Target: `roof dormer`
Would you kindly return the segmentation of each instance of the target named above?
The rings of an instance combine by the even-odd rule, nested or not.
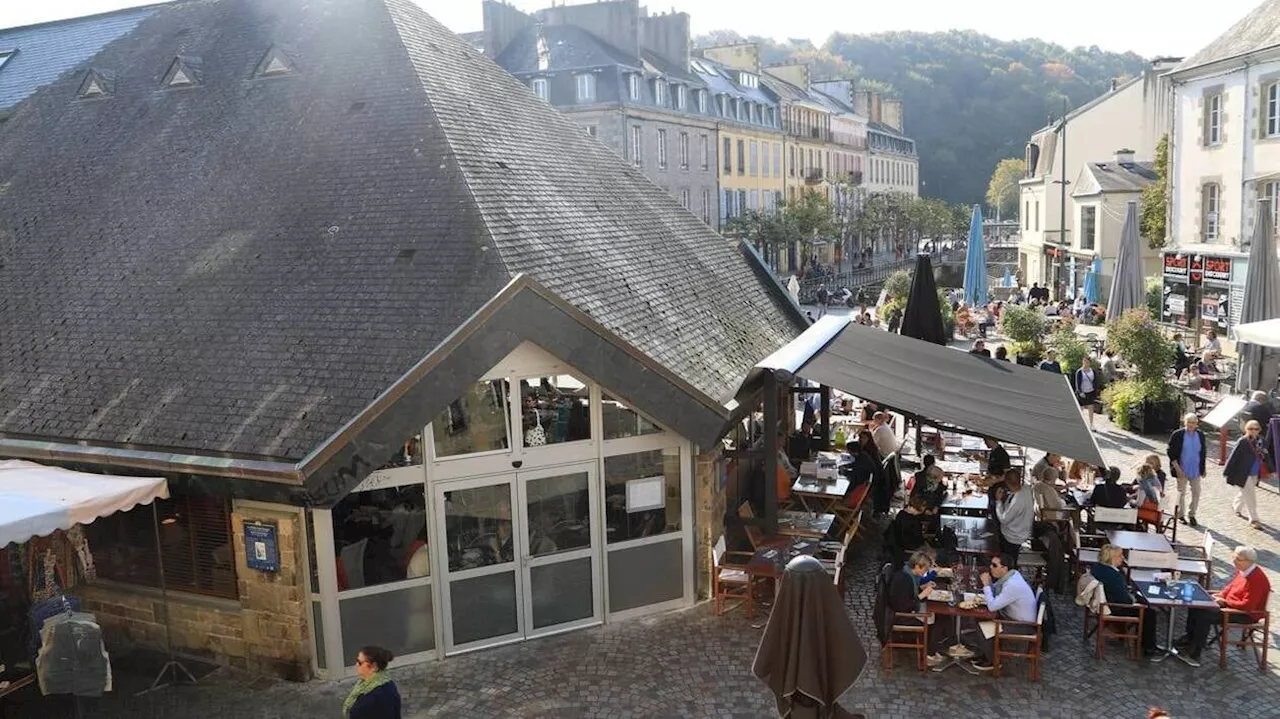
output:
[[[165,87],[174,88],[191,87],[201,84],[202,76],[200,58],[191,56],[177,56],[171,64],[164,77],[163,83]]]
[[[77,91],[77,97],[81,99],[92,99],[104,97],[114,94],[115,88],[114,75],[109,72],[90,68],[86,73]]]
[[[292,74],[295,70],[295,65],[290,56],[281,47],[273,45],[266,53],[256,66],[253,77],[277,77]]]

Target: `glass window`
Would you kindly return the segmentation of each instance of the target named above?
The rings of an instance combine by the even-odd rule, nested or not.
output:
[[[401,447],[393,457],[385,464],[378,469],[385,469],[419,465],[423,464],[422,445],[422,435],[419,433],[403,443]]]
[[[1097,225],[1097,208],[1092,206],[1081,207],[1081,221],[1080,244],[1081,248],[1085,250],[1091,250],[1095,248]]]
[[[536,557],[588,547],[591,543],[589,487],[589,476],[585,471],[573,474],[545,477],[528,480],[524,487],[527,505],[529,550],[532,557]]]
[[[681,518],[680,455],[679,447],[662,449],[608,457],[604,458],[606,522],[608,542],[613,543],[679,531]],[[661,497],[662,506],[655,508],[649,500],[654,496],[653,485],[656,478],[662,478]]]
[[[491,380],[477,383],[461,397],[450,404],[448,408],[433,420],[432,427],[436,458],[474,453],[509,449],[508,425],[509,389],[505,380]]]
[[[605,392],[602,399],[603,432],[605,440],[609,440],[661,433],[666,430],[647,419],[615,397]]]
[[[430,564],[426,525],[424,485],[415,484],[349,494],[334,506],[332,512],[335,556],[337,561],[338,590],[354,589],[430,575]]]
[[[547,445],[565,442],[591,439],[590,420],[590,389],[582,382],[569,375],[557,375],[519,381],[522,412],[522,436],[526,447]]]
[[[509,483],[450,491],[444,494],[449,571],[455,572],[512,562],[514,558],[513,532]]]
[[[532,89],[535,95],[544,101],[549,101],[549,84],[547,79],[543,78],[536,78],[532,80]]]

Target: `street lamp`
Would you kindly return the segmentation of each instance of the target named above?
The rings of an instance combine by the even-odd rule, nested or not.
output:
[[[1001,219],[1001,202],[1005,190],[1018,185],[1020,181],[1018,180],[1014,180],[1003,186],[997,193],[995,200],[996,217],[997,231],[998,231]]]

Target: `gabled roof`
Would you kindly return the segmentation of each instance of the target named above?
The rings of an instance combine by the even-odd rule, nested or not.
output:
[[[813,102],[808,96],[804,89],[786,81],[769,74],[763,68],[761,74],[761,84],[783,100],[791,102]]]
[[[1177,73],[1262,50],[1280,46],[1280,0],[1267,0],[1203,48],[1177,65],[1172,71]]]
[[[0,117],[40,87],[52,82],[62,74],[91,58],[106,45],[132,29],[143,19],[154,13],[158,7],[153,5],[89,16],[20,27],[0,29],[0,54],[15,52],[0,68]]]
[[[777,106],[777,100],[766,91],[761,82],[761,87],[748,87],[738,84],[736,79],[741,71],[703,57],[692,58],[691,64],[694,71],[713,95],[725,94],[769,106]]]
[[[1089,163],[1085,166],[1095,180],[1101,192],[1139,192],[1158,179],[1154,162],[1135,162],[1131,163],[1102,162],[1098,163]]]
[[[118,78],[115,95],[88,103],[74,98],[81,76],[68,73],[21,103],[0,138],[0,435],[178,449],[193,454],[295,459],[305,456],[364,410],[520,274],[525,274],[709,402],[728,400],[754,363],[796,334],[804,318],[760,280],[743,255],[641,174],[408,0],[216,0],[164,6],[93,60]],[[202,59],[201,85],[179,89],[161,87],[180,35],[182,54]],[[282,78],[250,79],[256,65],[273,44],[292,48],[298,69]]]
[[[572,25],[550,25],[535,24],[524,29],[507,46],[496,59],[500,65],[515,75],[530,73],[563,71],[595,68],[620,65],[627,68],[638,70],[643,67],[643,59],[632,56],[585,29]]]

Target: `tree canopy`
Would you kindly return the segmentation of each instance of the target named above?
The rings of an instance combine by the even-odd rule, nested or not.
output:
[[[790,62],[810,63],[813,78],[858,78],[860,85],[873,87],[903,100],[906,134],[918,142],[922,191],[953,203],[973,204],[984,199],[988,174],[1002,158],[1019,157],[1032,133],[1063,112],[1063,105],[1076,108],[1110,89],[1110,80],[1134,77],[1147,67],[1144,59],[1133,53],[1111,53],[1095,47],[1069,49],[1036,39],[1002,41],[970,30],[934,33],[898,32],[863,35],[835,32],[820,48],[807,40],[776,41],[759,37],[745,38],[733,31],[721,30],[696,38],[699,46],[748,41],[757,42],[763,65]]]
[[[1168,134],[1161,138],[1156,148],[1155,169],[1158,179],[1145,187],[1141,193],[1140,232],[1152,249],[1159,249],[1165,246],[1167,222],[1168,158]]]
[[[985,196],[987,205],[994,211],[998,206],[999,212],[1004,218],[1013,218],[1018,216],[1020,192],[1016,189],[1018,181],[1026,175],[1026,162],[1021,158],[1007,158],[999,161],[989,181]]]

